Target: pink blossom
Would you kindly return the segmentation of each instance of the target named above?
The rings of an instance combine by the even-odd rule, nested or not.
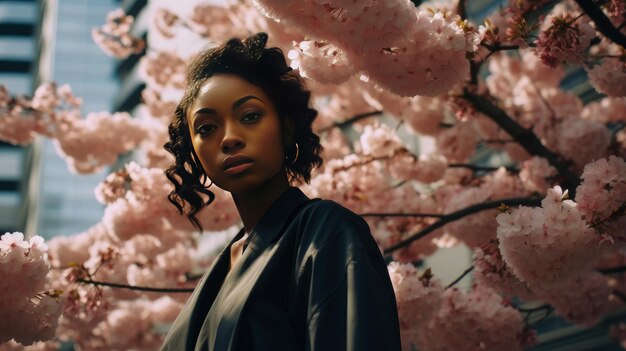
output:
[[[557,138],[556,149],[564,156],[572,160],[580,170],[588,163],[603,157],[607,157],[608,148],[611,141],[611,132],[602,124],[594,121],[582,119],[573,119],[575,120],[566,121],[558,125],[556,129]]]
[[[339,158],[342,158],[351,152],[349,146],[347,139],[340,129],[334,128],[321,137],[321,143],[324,149],[323,152],[323,158],[327,160]]]
[[[587,119],[603,123],[626,121],[626,97],[619,98],[613,97],[606,97],[598,101],[592,102],[586,105],[582,111],[581,118]]]
[[[381,110],[390,115],[399,119],[400,119],[406,109],[410,107],[412,98],[400,96],[385,89],[375,82],[370,80],[368,76],[362,75],[359,80],[358,89],[362,91],[362,96],[369,105],[376,110]]]
[[[379,157],[388,156],[394,153],[395,150],[403,147],[400,139],[394,131],[386,125],[382,124],[377,124],[373,125],[366,125],[359,139],[362,151],[364,155],[370,155],[374,157]]]
[[[298,70],[301,76],[315,80],[323,84],[338,84],[347,80],[355,73],[352,65],[348,62],[344,52],[331,44],[317,41],[312,41],[311,40],[294,43],[294,49],[289,51],[288,56],[291,60],[291,67]]]
[[[383,107],[378,107],[372,106],[370,101],[366,101],[360,80],[356,76],[337,86],[331,85],[322,85],[311,80],[306,83],[315,91],[319,92],[319,96],[315,98],[315,106],[319,113],[313,124],[317,129],[327,128],[335,123],[340,122],[359,114],[371,112],[374,109]]]
[[[531,208],[522,206],[507,213],[502,213],[496,217],[498,223],[497,236],[500,242],[499,248],[503,258],[510,270],[533,291],[540,293],[560,287],[569,280],[576,277],[584,270],[590,267],[600,252],[599,243],[599,237],[596,232],[582,217],[582,213],[571,200],[563,200],[564,194],[559,186],[548,190],[548,194],[542,202],[542,207]]]
[[[471,123],[467,122],[458,122],[454,127],[446,129],[437,136],[437,145],[439,152],[445,156],[451,164],[458,162],[463,163],[475,152],[476,142],[476,133]]]
[[[199,3],[192,9],[188,24],[194,32],[211,39],[216,42],[220,42],[228,39],[229,37],[238,35],[237,31],[243,32],[244,27],[240,25],[238,26],[234,25],[233,18],[237,18],[237,14],[233,12],[235,6],[218,6],[210,4]],[[252,15],[250,12],[248,16]],[[257,17],[261,17],[259,14]],[[245,18],[243,15],[241,18]]]
[[[400,327],[404,330],[422,327],[424,323],[428,323],[434,313],[436,313],[441,303],[441,296],[443,292],[443,287],[440,282],[432,277],[429,270],[424,273],[420,273],[411,263],[404,263],[392,262],[388,265],[388,269],[398,304],[398,309],[400,321]]]
[[[178,89],[182,89],[186,86],[185,77],[186,62],[174,52],[151,52],[141,58],[139,67],[142,78],[146,80],[151,87],[173,87]]]
[[[142,92],[142,98],[151,116],[160,120],[169,121],[175,110],[178,101],[168,99],[165,95],[155,89],[146,88]]]
[[[569,281],[556,290],[547,294],[547,296],[543,299],[554,307],[557,314],[562,316],[568,320],[575,323],[587,326],[593,326],[611,309],[610,302],[611,288],[608,283],[607,278],[602,274],[595,271],[591,271]]]
[[[521,166],[521,170],[519,176],[526,189],[533,192],[543,193],[549,186],[551,177],[555,176],[557,172],[555,168],[551,166],[545,158],[535,156],[530,159],[523,162]]]
[[[610,15],[615,17],[619,17],[626,13],[626,2],[623,0],[611,0],[606,3],[606,8]]]
[[[589,77],[590,84],[599,92],[607,95],[611,97],[626,97],[626,65],[625,63],[613,58],[605,58],[601,64],[591,68],[585,67]]]
[[[61,343],[58,341],[36,342],[28,346],[25,346],[16,342],[15,340],[11,340],[7,342],[0,345],[0,351],[58,351],[61,347]]]
[[[145,48],[145,44],[143,40],[135,36],[130,33],[134,20],[132,16],[126,15],[123,9],[119,8],[110,12],[107,17],[107,22],[101,27],[92,29],[92,36],[97,45],[108,55],[123,59],[133,54],[139,53]]]
[[[426,155],[420,155],[418,159],[412,155],[406,154],[401,154],[394,157],[394,160],[389,162],[388,168],[391,176],[397,179],[414,180],[425,183],[431,183],[440,180],[443,176],[448,166],[447,160],[444,156],[433,153]]]
[[[524,325],[521,317],[517,311],[511,307],[506,305],[500,296],[494,291],[486,287],[478,285],[473,288],[471,292],[465,293],[455,288],[444,291],[442,304],[439,310],[429,323],[427,328],[422,329],[419,334],[419,349],[427,351],[434,350],[440,351],[451,350],[523,350]]]
[[[109,347],[115,349],[154,349],[159,347],[163,340],[163,336],[158,335],[151,330],[152,324],[150,317],[149,303],[143,301],[133,303],[121,303],[119,307],[109,312],[106,319],[100,323],[95,327],[94,334],[103,336],[106,340]]]
[[[70,236],[56,236],[48,241],[48,253],[50,261],[53,266],[58,268],[62,267],[66,267],[72,262],[85,262],[89,257],[89,253],[87,250],[94,242],[105,239],[107,234],[102,224],[101,223],[93,226],[81,233],[77,233]]]
[[[13,249],[17,248],[28,249],[30,244],[26,241],[24,241],[24,235],[20,232],[15,232],[11,233],[7,232],[1,236],[0,245],[0,250],[7,252]]]
[[[3,234],[0,241],[0,302],[0,313],[3,317],[0,321],[0,344],[13,339],[22,345],[29,345],[37,341],[43,341],[50,340],[55,334],[63,305],[56,296],[52,297],[45,291],[46,279],[50,266],[45,253],[47,248],[41,236],[34,236],[25,242],[23,233],[16,232]]]
[[[71,171],[77,173],[92,173],[101,170],[104,166],[112,164],[116,161],[118,156],[138,146],[140,142],[147,137],[147,132],[140,121],[135,120],[127,113],[122,112],[111,114],[103,112],[88,114],[85,119],[77,119],[60,129],[55,134],[56,139],[53,140],[55,148],[60,155],[65,158]]]
[[[569,15],[561,16],[549,15],[545,21],[551,24],[546,30],[542,31],[536,43],[536,52],[546,66],[555,67],[561,62],[572,62],[577,63],[581,62],[583,58],[582,54],[588,47],[592,39],[595,35],[595,31],[588,22],[577,21]]]
[[[359,2],[357,7],[353,1],[335,1],[328,3],[313,1],[304,1],[297,3],[286,3],[281,0],[253,0],[256,7],[267,17],[279,20],[286,26],[297,28],[301,33],[306,33],[312,37],[322,39],[334,39],[337,46],[345,48],[349,47],[359,51],[367,51],[380,48],[395,43],[404,34],[405,28],[415,20],[414,4],[407,0],[403,0],[388,2],[375,1]]]
[[[435,136],[440,132],[444,130],[440,125],[443,121],[445,114],[451,112],[451,108],[450,104],[440,97],[434,97],[416,96],[411,99],[411,102],[408,108],[404,108],[400,118],[406,122],[410,130],[416,133]]]
[[[498,242],[495,240],[489,243],[474,249],[474,270],[473,274],[476,281],[479,284],[487,286],[510,298],[516,296],[526,300],[530,300],[534,298],[534,294],[530,290],[525,283],[521,282],[508,268],[503,259],[498,248]],[[502,220],[512,224],[509,218],[503,217]]]
[[[163,296],[151,302],[150,308],[151,316],[151,320],[157,323],[166,323],[174,321],[180,312],[184,304],[171,298],[170,296]]]
[[[586,165],[581,176],[583,181],[576,190],[576,201],[578,204],[577,208],[582,212],[588,222],[592,223],[601,221],[606,219],[626,202],[626,162],[621,158],[611,155],[607,159],[603,158]]]

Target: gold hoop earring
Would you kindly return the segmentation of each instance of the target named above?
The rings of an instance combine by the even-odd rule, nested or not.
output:
[[[297,141],[295,144],[296,152],[295,156],[293,160],[292,162],[291,160],[291,164],[294,164],[298,158],[299,154],[299,147]]]

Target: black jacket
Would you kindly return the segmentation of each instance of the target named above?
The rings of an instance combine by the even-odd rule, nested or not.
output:
[[[238,350],[274,351],[291,350],[374,350],[401,351],[399,326],[396,301],[386,265],[366,222],[358,215],[330,200],[310,199],[298,188],[291,187],[273,203],[254,228],[245,251],[229,273],[230,246],[244,234],[243,228],[223,250],[203,277],[170,329],[161,348],[162,351],[199,350],[231,351]]]

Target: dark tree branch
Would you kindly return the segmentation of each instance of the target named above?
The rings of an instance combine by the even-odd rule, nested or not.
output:
[[[461,18],[462,19],[467,19],[467,12],[466,1],[464,0],[458,0],[457,10],[458,14]]]
[[[543,145],[539,139],[532,130],[524,128],[507,115],[505,111],[501,109],[483,96],[470,92],[466,89],[462,97],[471,103],[480,112],[486,115],[502,128],[530,154],[546,158],[551,165],[553,165],[564,179],[563,186],[568,189],[573,198],[576,187],[580,184],[580,179],[570,171],[571,161],[566,160],[556,153],[553,152]]]
[[[191,293],[195,289],[183,288],[156,288],[150,287],[132,286],[124,284],[113,283],[107,282],[102,282],[89,279],[79,279],[75,281],[86,284],[91,284],[97,286],[104,286],[116,288],[120,288],[132,290],[152,292],[177,293]]]
[[[592,0],[574,0],[581,8],[594,22],[598,31],[602,33],[605,37],[626,49],[626,36],[618,30],[604,13],[600,7],[595,4]]]
[[[533,313],[539,311],[545,310],[549,310],[551,307],[552,306],[548,304],[544,304],[534,308],[524,308],[512,306],[520,312],[527,313]]]
[[[519,45],[503,45],[499,43],[489,44],[484,42],[479,45],[483,46],[493,52],[500,51],[513,50],[517,50],[520,48]]]
[[[531,197],[526,197],[524,198],[512,198],[489,201],[473,205],[443,216],[436,222],[430,225],[404,240],[387,248],[384,249],[383,254],[388,255],[395,251],[408,246],[412,242],[421,238],[450,222],[457,220],[466,216],[486,210],[497,208],[503,204],[509,206],[525,205],[528,206],[539,206],[541,203],[541,198]]]
[[[616,267],[605,268],[595,269],[600,273],[605,274],[609,275],[607,274],[621,273],[626,272],[626,266],[620,266]]]
[[[465,270],[462,274],[453,281],[445,288],[446,290],[452,287],[458,283],[459,282],[474,269],[474,266],[470,266],[469,268]]]
[[[416,217],[421,218],[419,217],[428,218],[442,218],[446,216],[441,214],[418,213],[365,213],[363,214],[359,214],[359,216],[366,217]]]
[[[370,112],[361,114],[358,114],[348,119],[341,122],[334,123],[329,126],[320,129],[319,132],[324,132],[336,127],[341,128],[343,128],[363,119],[381,114],[384,112],[382,111],[374,111]]]
[[[453,168],[467,168],[475,172],[478,171],[485,171],[489,172],[492,171],[496,171],[501,167],[496,167],[480,166],[468,164],[449,164],[448,167]],[[515,173],[519,173],[520,170],[517,168],[512,166],[509,166],[505,167],[508,172]]]

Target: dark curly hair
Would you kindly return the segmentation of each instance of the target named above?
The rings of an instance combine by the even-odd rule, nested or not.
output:
[[[218,46],[201,52],[193,58],[187,69],[187,88],[175,110],[173,119],[169,125],[170,140],[163,147],[175,157],[175,162],[165,170],[166,177],[174,184],[174,190],[168,194],[169,201],[175,205],[181,215],[184,211],[186,201],[191,207],[186,214],[193,226],[202,231],[202,227],[196,216],[197,212],[212,203],[216,196],[205,185],[207,177],[192,145],[187,120],[187,114],[203,84],[215,74],[224,73],[234,74],[259,87],[267,94],[277,111],[285,135],[285,119],[289,118],[294,124],[292,140],[298,144],[299,152],[297,160],[291,163],[294,158],[295,148],[283,142],[288,160],[285,167],[289,182],[309,183],[312,169],[322,165],[320,137],[313,132],[311,125],[318,113],[315,109],[309,107],[310,93],[301,77],[288,66],[282,50],[276,47],[265,48],[269,36],[261,31],[243,40],[232,38]],[[206,203],[201,194],[208,196]]]

